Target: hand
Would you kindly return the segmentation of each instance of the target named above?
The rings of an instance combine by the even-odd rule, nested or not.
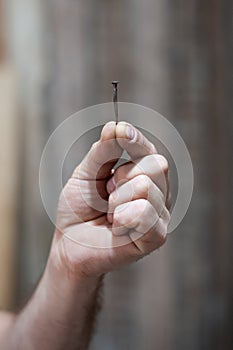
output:
[[[137,260],[163,245],[166,241],[167,227],[170,219],[169,210],[170,196],[168,178],[168,164],[165,158],[158,154],[153,144],[147,139],[135,127],[123,121],[116,125],[115,122],[109,122],[104,127],[99,141],[94,144],[82,162],[75,170],[72,176],[64,188],[61,194],[58,207],[57,225],[52,250],[52,254],[58,258],[57,262],[64,265],[70,273],[79,274],[96,277],[106,272],[113,270]],[[130,161],[120,166],[113,172],[113,168],[121,156],[124,150],[130,155]]]

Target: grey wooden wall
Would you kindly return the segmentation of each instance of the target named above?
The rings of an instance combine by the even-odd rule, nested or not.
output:
[[[21,80],[21,130],[22,134],[20,178],[22,199],[19,220],[19,270],[18,293],[20,301],[29,295],[41,273],[45,264],[53,229],[41,204],[38,183],[38,172],[40,156],[47,138],[57,125],[68,116],[84,107],[111,100],[110,80],[120,79],[120,100],[138,103],[155,109],[165,115],[178,129],[186,142],[192,157],[195,176],[195,188],[192,204],[183,222],[169,238],[166,247],[137,264],[108,276],[105,285],[105,301],[92,348],[109,350],[140,349],[152,350],[157,349],[230,349],[232,342],[232,242],[231,215],[233,190],[231,181],[232,167],[232,54],[231,47],[233,35],[230,0],[199,1],[123,0],[113,1],[75,0],[7,0],[5,5],[8,16],[9,55],[16,64]]]

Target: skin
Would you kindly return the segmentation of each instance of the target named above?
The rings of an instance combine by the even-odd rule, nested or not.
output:
[[[93,330],[95,318],[100,306],[99,296],[104,274],[136,261],[162,246],[166,240],[167,228],[170,218],[169,212],[170,200],[168,173],[168,164],[165,158],[158,154],[153,144],[146,139],[136,128],[124,122],[117,123],[111,122],[104,126],[99,141],[94,144],[82,162],[76,169],[61,193],[58,205],[57,223],[48,262],[42,278],[34,294],[22,311],[18,315],[0,314],[0,347],[4,350],[50,349],[59,350],[87,349]],[[120,166],[113,172],[113,168],[122,154],[124,149],[130,155],[130,161]]]

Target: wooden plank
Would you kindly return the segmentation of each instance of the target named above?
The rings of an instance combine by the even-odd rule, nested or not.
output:
[[[19,149],[17,133],[17,117],[16,78],[12,68],[6,64],[1,64],[0,67],[0,162],[1,166],[0,175],[0,220],[1,224],[0,235],[0,308],[8,308],[12,307],[14,296],[15,266],[16,240],[16,235],[17,201],[17,183],[18,149]]]
[[[49,2],[36,0],[12,0],[14,11],[11,23],[15,23],[13,45],[17,63],[22,76],[24,115],[24,159],[21,180],[24,199],[21,209],[23,246],[21,244],[21,290],[24,295],[33,288],[46,260],[48,242],[46,230],[47,218],[41,207],[37,181],[40,154],[48,134],[68,115],[84,107],[111,100],[110,80],[120,79],[120,99],[146,105],[167,114],[183,136],[192,155],[195,173],[195,192],[191,207],[186,217],[161,253],[155,254],[134,266],[110,275],[106,282],[106,301],[101,318],[101,326],[92,348],[112,349],[187,349],[211,348],[222,349],[224,344],[230,344],[230,311],[232,307],[230,282],[231,278],[231,265],[229,253],[232,241],[229,207],[233,188],[228,186],[232,167],[231,154],[232,145],[227,118],[233,108],[228,96],[233,96],[230,88],[227,58],[230,54],[226,40],[228,33],[224,28],[231,23],[229,0],[213,1],[170,2],[147,0],[107,2],[53,0]],[[39,7],[42,2],[46,13]],[[56,175],[51,170],[51,178]],[[63,147],[62,139],[59,147]]]
[[[0,62],[4,60],[5,54],[5,48],[4,33],[3,24],[2,26],[3,20],[3,7],[2,0],[0,0]]]
[[[10,57],[19,74],[20,82],[20,90],[19,113],[18,117],[20,121],[20,138],[21,144],[20,165],[18,169],[19,186],[21,201],[18,208],[19,219],[18,228],[19,234],[18,238],[19,242],[18,253],[17,298],[17,303],[20,303],[28,298],[37,282],[44,268],[47,258],[53,228],[43,208],[39,188],[39,178],[38,180],[40,159],[48,135],[45,131],[44,127],[49,120],[45,120],[45,115],[48,107],[47,102],[47,83],[51,73],[47,70],[46,53],[46,45],[49,40],[49,32],[46,25],[45,14],[43,11],[43,3],[39,0],[25,0],[23,1],[13,0],[4,2],[7,19],[7,35]]]
[[[172,252],[174,263],[171,267],[174,278],[174,320],[175,324],[174,341],[174,348],[195,350],[200,348],[211,349],[230,349],[232,344],[231,318],[232,306],[232,287],[229,283],[232,279],[232,259],[230,250],[232,246],[232,227],[229,203],[232,197],[232,189],[229,168],[232,163],[231,155],[232,145],[229,126],[229,117],[232,113],[232,89],[230,85],[232,66],[229,62],[230,46],[227,40],[232,34],[229,27],[232,21],[228,15],[230,11],[230,1],[196,1],[191,4],[178,1],[171,4],[171,17],[170,36],[174,38],[170,51],[171,97],[171,110],[175,116],[177,125],[184,136],[192,156],[195,176],[195,189],[191,207],[185,219],[177,231],[177,235],[173,240],[174,248]]]

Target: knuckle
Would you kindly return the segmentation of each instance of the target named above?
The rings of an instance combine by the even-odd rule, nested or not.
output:
[[[148,195],[150,187],[150,180],[148,176],[143,174],[136,176],[134,180],[134,185],[133,185],[135,193],[142,196],[146,198]]]
[[[91,147],[91,151],[93,151],[98,147],[99,141],[97,141],[93,143]]]
[[[139,200],[135,201],[135,209],[138,215],[139,215],[143,214],[149,210],[149,202],[145,199],[137,199]]]
[[[159,165],[160,166],[162,171],[166,174],[168,173],[168,169],[169,167],[167,159],[162,155],[158,154],[157,156],[156,154],[157,161]]]

